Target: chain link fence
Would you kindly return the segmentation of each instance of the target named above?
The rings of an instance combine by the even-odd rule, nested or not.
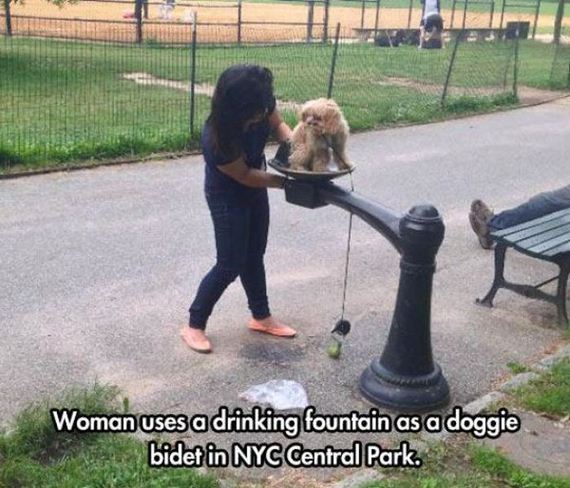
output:
[[[570,28],[564,27],[562,30],[561,42],[555,47],[554,58],[550,75],[550,82],[553,87],[564,89],[570,89]]]
[[[159,31],[168,36],[168,32],[160,28],[160,24],[169,23],[169,32],[185,31],[184,25],[196,19],[203,25],[223,26],[224,42],[241,42],[242,38],[256,41],[273,40],[290,41],[289,26],[304,26],[304,37],[311,39],[322,35],[339,23],[356,31],[399,28],[418,28],[422,13],[421,0],[273,0],[269,3],[235,0],[86,0],[67,3],[61,8],[43,0],[28,0],[16,3],[4,0],[0,4],[0,10],[4,11],[3,28],[17,35],[43,35],[69,37],[75,32],[73,24],[77,19],[93,21],[89,39],[110,40],[109,34],[118,30],[126,32],[141,42],[148,37],[164,43],[170,39],[157,36]],[[540,36],[553,29],[556,0],[441,0],[440,5],[445,28],[449,30],[483,28],[504,29],[511,23],[522,22],[534,40],[536,33]],[[55,31],[50,24],[49,18],[68,19]],[[46,18],[46,25],[42,26],[42,18]],[[263,35],[267,31],[271,36]]]
[[[132,38],[119,27],[111,36],[112,42],[94,42],[12,36],[0,38],[0,158],[6,165],[22,163],[39,164],[46,160],[57,161],[77,160],[95,157],[105,158],[156,151],[182,150],[188,146],[189,108],[188,82],[191,62],[189,46],[127,43]],[[92,32],[92,23],[76,23],[75,29]],[[57,30],[59,24],[54,20],[52,27]]]
[[[463,105],[476,105],[485,106],[498,102],[513,99],[517,90],[517,82],[516,78],[518,66],[519,48],[518,40],[507,40],[499,42],[490,42],[482,41],[466,42],[459,36],[454,47],[455,55],[450,58],[449,77],[444,87],[444,100],[448,107],[458,111]]]
[[[105,23],[104,41],[101,21],[85,22],[56,19],[36,25],[33,18],[19,27],[27,34],[0,37],[0,166],[28,165],[147,154],[153,152],[179,152],[198,147],[200,130],[208,114],[216,80],[224,69],[235,63],[252,63],[267,66],[274,73],[276,98],[286,121],[293,127],[296,123],[298,110],[306,100],[331,95],[341,106],[353,131],[394,124],[426,121],[445,117],[448,113],[484,110],[493,106],[513,102],[517,84],[568,88],[568,47],[516,40],[474,41],[460,35],[449,41],[444,49],[420,49],[408,40],[395,47],[383,47],[387,30],[379,31],[380,38],[365,43],[355,38],[354,28],[313,26],[313,36],[308,38],[306,25],[287,25],[288,42],[283,41],[282,26],[265,26],[262,41],[243,30],[240,45],[234,39],[235,31],[222,25],[182,24],[174,28],[167,23],[153,25],[154,31],[139,44],[128,22]]]
[[[199,26],[197,33],[195,77],[191,82],[195,92],[195,124],[191,131],[194,135],[198,133],[210,110],[210,100],[218,77],[230,65],[242,63],[259,64],[267,67],[273,72],[276,98],[280,109],[289,123],[293,124],[296,119],[296,114],[302,102],[312,98],[326,96],[333,50],[333,44],[318,42],[307,43],[299,42],[280,42],[278,35],[276,41],[268,43],[243,42],[241,46],[236,46],[201,43],[201,39],[219,38],[220,34],[213,32],[216,28],[209,26],[207,30]],[[290,28],[291,39],[302,39],[306,31],[304,27]]]

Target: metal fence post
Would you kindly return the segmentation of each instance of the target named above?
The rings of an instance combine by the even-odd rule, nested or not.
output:
[[[410,29],[411,25],[412,16],[413,2],[415,0],[410,0],[409,5],[408,11],[408,15],[407,28]]]
[[[554,81],[555,68],[558,58],[560,48],[560,44],[556,44],[551,67],[550,78],[550,84],[553,85]]]
[[[143,11],[144,19],[147,19],[148,21],[149,15],[149,5],[148,0],[143,0]]]
[[[374,36],[375,40],[378,34],[379,23],[380,5],[380,0],[376,0],[376,8],[375,27]]]
[[[143,0],[135,0],[135,7],[136,29],[136,43],[141,44],[143,39],[142,26],[142,8]]]
[[[541,0],[538,0],[536,9],[535,14],[533,26],[532,37],[533,41],[535,38],[539,14],[540,9],[541,5]]]
[[[554,28],[553,41],[555,44],[559,44],[561,39],[562,31],[562,27],[564,19],[564,14],[565,0],[559,0],[555,17]]]
[[[509,49],[506,63],[504,71],[503,88],[506,91],[509,70],[511,61],[513,57],[514,53],[514,47],[513,49]]]
[[[448,88],[453,68],[461,37],[464,35],[464,31],[459,32],[457,35],[456,39],[450,60],[449,66],[444,85],[442,93],[441,102],[442,108],[445,104]]]
[[[365,10],[366,0],[362,0],[361,20],[360,28],[363,29],[364,27]]]
[[[195,107],[195,93],[196,71],[196,63],[197,31],[197,12],[194,12],[192,24],[192,35],[191,58],[191,70],[190,77],[191,81],[190,92],[190,134],[192,138],[194,135],[194,129]]]
[[[329,18],[329,14],[330,0],[324,0],[324,13],[323,24],[324,22],[323,31],[323,43],[324,43],[328,42],[328,38]]]
[[[332,98],[332,92],[334,80],[334,74],[336,66],[336,62],[338,49],[340,30],[340,23],[337,23],[336,31],[335,36],[335,42],[333,51],[333,55],[330,74],[329,79],[329,83],[327,93],[327,98]]]
[[[308,9],[307,30],[307,43],[310,43],[312,39],[313,35],[312,34],[313,30],[314,16],[314,8],[315,0],[308,0]]]
[[[468,6],[468,1],[470,0],[464,0],[463,18],[462,23],[462,29],[465,29],[466,25],[466,21]]]
[[[503,0],[502,4],[500,20],[499,27],[499,29],[503,29],[504,16],[505,12],[505,6],[506,0]]]
[[[237,43],[241,45],[242,31],[242,0],[238,0],[237,9],[238,7],[238,18]]]
[[[4,0],[5,21],[6,25],[6,30],[5,35],[10,36],[12,36],[12,28],[11,15],[10,4],[10,0]]]
[[[518,99],[518,69],[519,47],[519,39],[520,35],[519,30],[517,27],[516,34],[514,50],[514,55],[513,78],[513,93],[515,98]]]
[[[453,0],[452,7],[450,23],[450,28],[453,28],[455,16],[456,6],[457,0]],[[423,15],[423,12],[422,13]]]

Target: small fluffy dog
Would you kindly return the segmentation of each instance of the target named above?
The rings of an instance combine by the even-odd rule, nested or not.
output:
[[[332,158],[340,170],[353,168],[345,152],[345,147],[349,132],[349,127],[336,102],[330,99],[321,98],[309,101],[304,104],[299,115],[300,121],[294,129],[291,141],[292,147],[289,161],[293,170],[306,170],[325,173],[332,154]]]

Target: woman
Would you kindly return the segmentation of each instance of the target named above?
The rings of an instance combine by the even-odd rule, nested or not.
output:
[[[273,93],[273,76],[268,69],[253,65],[235,65],[223,72],[218,81],[212,100],[211,113],[203,128],[201,140],[205,162],[205,194],[214,225],[217,255],[216,263],[202,280],[190,309],[189,327],[183,329],[181,336],[190,349],[207,354],[213,350],[205,332],[206,323],[215,305],[229,284],[239,276],[247,297],[252,316],[249,326],[251,330],[268,333],[280,337],[293,337],[297,331],[282,324],[271,315],[268,304],[263,256],[266,248],[269,223],[269,210],[267,188],[283,188],[286,178],[266,172],[264,150],[269,135],[272,129],[280,142],[291,138],[292,131],[279,115]]]

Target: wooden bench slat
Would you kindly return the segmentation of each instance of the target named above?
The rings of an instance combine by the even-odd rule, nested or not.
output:
[[[529,248],[530,251],[538,253],[544,253],[565,243],[570,241],[570,224],[566,229],[566,231],[561,233],[557,236],[553,236],[552,238],[541,243],[535,246]]]
[[[570,225],[570,215],[561,218],[552,220],[544,223],[535,225],[526,229],[504,236],[504,239],[517,244],[527,246],[522,242],[530,238],[540,238],[540,236],[551,230],[557,229],[566,225]]]
[[[511,227],[506,229],[491,232],[491,236],[501,237],[505,237],[511,234],[542,223],[547,222],[551,220],[556,219],[565,215],[570,215],[570,209],[566,209],[556,212],[552,213],[538,219],[531,221],[522,223],[516,226]]]
[[[548,242],[558,237],[566,234],[570,234],[570,222],[562,225],[540,233],[529,238],[517,241],[512,241],[513,244],[517,246],[533,252],[540,253],[541,246],[545,245],[544,250],[549,248]]]
[[[552,257],[560,255],[567,253],[570,253],[570,240],[568,240],[568,241],[554,248],[550,249],[544,253],[547,256]]]

